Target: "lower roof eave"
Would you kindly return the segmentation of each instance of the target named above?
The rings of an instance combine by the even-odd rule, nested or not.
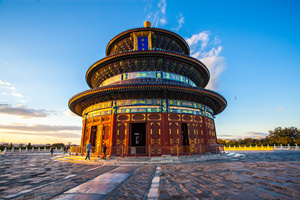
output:
[[[216,115],[222,112],[227,106],[227,102],[224,97],[215,92],[201,88],[190,88],[174,86],[154,85],[141,85],[137,86],[129,86],[107,87],[101,87],[83,92],[77,95],[70,99],[69,103],[69,107],[71,111],[80,116],[81,116],[84,109],[90,105],[97,103],[116,100],[145,98],[147,99],[151,98],[156,99],[165,99],[163,98],[191,101],[204,104],[212,108],[215,114]]]

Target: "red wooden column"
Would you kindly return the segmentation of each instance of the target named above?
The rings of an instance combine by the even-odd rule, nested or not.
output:
[[[202,129],[203,127],[203,137],[204,143],[203,141],[204,149],[205,152],[209,151],[208,144],[209,144],[208,139],[209,141],[209,129],[207,119],[208,118],[204,116],[202,117],[203,119],[203,124]]]
[[[111,128],[110,143],[110,147],[111,151],[110,154],[116,154],[116,141],[117,129],[117,125],[116,120],[117,114],[113,114],[115,113],[111,114]]]
[[[81,146],[84,146],[85,141],[84,143],[85,136],[85,133],[87,120],[86,118],[84,121],[83,119],[82,133],[81,142]]]
[[[162,131],[161,129],[162,137],[162,144],[161,142],[162,148],[162,154],[169,154],[169,151],[167,147],[165,147],[170,145],[169,133],[168,120],[168,113],[161,113],[161,121],[162,127],[161,125]]]

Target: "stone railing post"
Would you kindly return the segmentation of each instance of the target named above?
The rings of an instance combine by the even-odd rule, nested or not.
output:
[[[28,147],[26,147],[25,151],[28,152]]]
[[[281,150],[283,150],[283,147],[281,143],[280,148],[281,146]]]

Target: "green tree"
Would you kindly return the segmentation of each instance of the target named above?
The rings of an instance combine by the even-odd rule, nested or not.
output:
[[[59,148],[64,147],[64,144],[62,143],[53,143],[52,146]]]
[[[8,148],[11,149],[13,148],[13,144],[11,142]]]
[[[292,145],[299,144],[300,134],[299,130],[295,127],[284,128],[278,127],[273,130],[271,130],[269,131],[270,135],[268,136],[267,137],[267,141],[268,139],[270,145],[280,145],[280,144],[284,145],[288,145],[288,144]]]
[[[217,138],[217,143],[221,145],[226,145],[226,140],[218,139]]]
[[[32,147],[31,143],[28,143],[28,145],[26,147],[29,149],[33,148]]]
[[[236,140],[230,140],[227,144],[226,142],[226,146],[239,146],[239,142]]]

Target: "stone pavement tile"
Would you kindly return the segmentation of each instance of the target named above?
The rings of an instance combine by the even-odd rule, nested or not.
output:
[[[129,174],[135,171],[138,167],[136,166],[121,166],[111,171],[110,173],[129,173]]]
[[[101,194],[105,195],[113,190],[118,185],[117,183],[113,184],[112,183],[108,184],[104,183],[96,183],[98,184],[94,185],[88,189],[85,193],[88,194]]]
[[[121,183],[117,188],[110,193],[108,194],[106,199],[112,200],[117,199],[131,199],[129,200],[138,199],[144,199],[147,197],[147,193],[149,189],[152,182],[152,179],[154,175],[156,167],[154,166],[140,166],[127,178],[125,182]]]
[[[171,197],[169,193],[167,193],[169,192],[165,190],[167,189],[161,188],[159,191],[159,199],[171,199]]]
[[[5,155],[0,157],[4,159],[4,162],[2,166],[6,166],[1,169],[1,173],[8,174],[11,176],[4,176],[0,175],[5,182],[6,190],[0,190],[0,198],[3,196],[7,196],[11,194],[16,194],[28,189],[35,188],[50,182],[55,181],[69,175],[79,173],[94,166],[85,165],[81,165],[74,163],[52,162],[54,161],[43,155],[39,155],[35,156],[29,155]]]
[[[86,171],[80,172],[74,176],[69,177],[71,178],[65,179],[63,178],[47,184],[45,184],[45,186],[38,188],[39,186],[33,191],[26,194],[20,195],[20,199],[24,198],[26,196],[34,196],[33,200],[41,196],[45,199],[49,199],[61,194],[65,191],[71,188],[73,188],[84,182],[89,180],[100,174],[116,168],[115,166],[105,166],[98,168],[91,171]],[[85,166],[82,168],[86,170]],[[93,169],[96,166],[92,166]],[[33,198],[26,198],[27,199],[31,199]],[[92,168],[87,168],[90,169]]]
[[[299,199],[300,195],[300,178],[299,174],[300,168],[300,154],[295,152],[281,153],[274,152],[272,153],[248,153],[245,158],[238,160],[222,162],[210,162],[193,164],[171,165],[163,165],[160,184],[159,199],[185,198],[186,199],[242,199],[287,199]],[[54,187],[43,187],[16,197],[15,199],[50,199],[62,193],[111,170],[115,168],[111,166],[108,169],[100,168],[89,173],[83,172],[96,166],[59,162],[54,162],[41,156],[35,157],[21,156],[23,157],[8,156],[9,161],[4,159],[0,169],[0,180],[0,199],[10,194],[13,194],[48,184]],[[119,185],[106,196],[107,199],[142,199],[146,197],[150,187],[155,168],[143,168],[141,167],[136,170]],[[72,200],[74,194],[67,194]],[[95,199],[102,199],[103,195],[98,198]],[[279,155],[279,157],[274,156],[274,154]],[[72,177],[73,173],[77,175]],[[65,180],[64,177],[70,177]],[[82,195],[80,199],[84,198]]]
[[[130,174],[128,173],[113,173],[116,172],[129,172],[138,167],[134,168],[130,166],[130,167],[123,166],[112,170],[104,174],[98,176],[80,185],[65,192],[66,194],[70,193],[93,194],[102,194],[104,195],[112,191],[116,186],[127,178]]]
[[[97,194],[64,194],[59,196],[55,199],[60,200],[100,200],[105,198],[105,195]]]
[[[65,192],[66,194],[69,193],[85,193],[90,187],[91,186],[86,184],[82,184]]]
[[[113,173],[109,172],[109,173],[104,174],[95,178],[91,180],[91,182],[95,182],[112,183],[118,183],[122,181],[128,177],[130,175],[127,173]]]
[[[203,164],[196,166],[192,164],[189,165],[189,174],[186,170],[182,169],[180,165],[173,167],[174,166],[163,167],[161,180],[161,192],[162,198],[167,198],[175,196],[179,193],[182,195],[181,187],[176,186],[176,181],[181,184],[182,187],[186,188],[189,193],[199,198],[203,198],[224,199],[234,197],[239,200],[242,194],[247,199],[271,198],[275,197],[282,199],[293,197],[299,197],[299,194],[293,189],[296,187],[288,187],[283,184],[283,180],[288,177],[281,177],[277,180],[278,174],[268,170],[269,166],[273,170],[277,167],[278,169],[278,163],[268,163],[261,163],[255,169],[255,165],[247,163],[243,163],[243,169],[239,166],[235,166],[230,163],[222,163],[223,173],[221,168],[217,166],[213,166],[209,163],[204,164],[207,166],[202,166]],[[258,191],[257,187],[265,188],[263,192]],[[288,190],[293,194],[286,194]],[[252,187],[254,191],[248,192]],[[251,177],[254,173],[257,176]],[[204,192],[197,193],[197,190]],[[190,178],[190,182],[186,180]],[[215,168],[215,171],[210,170]],[[296,184],[290,183],[294,185]]]

